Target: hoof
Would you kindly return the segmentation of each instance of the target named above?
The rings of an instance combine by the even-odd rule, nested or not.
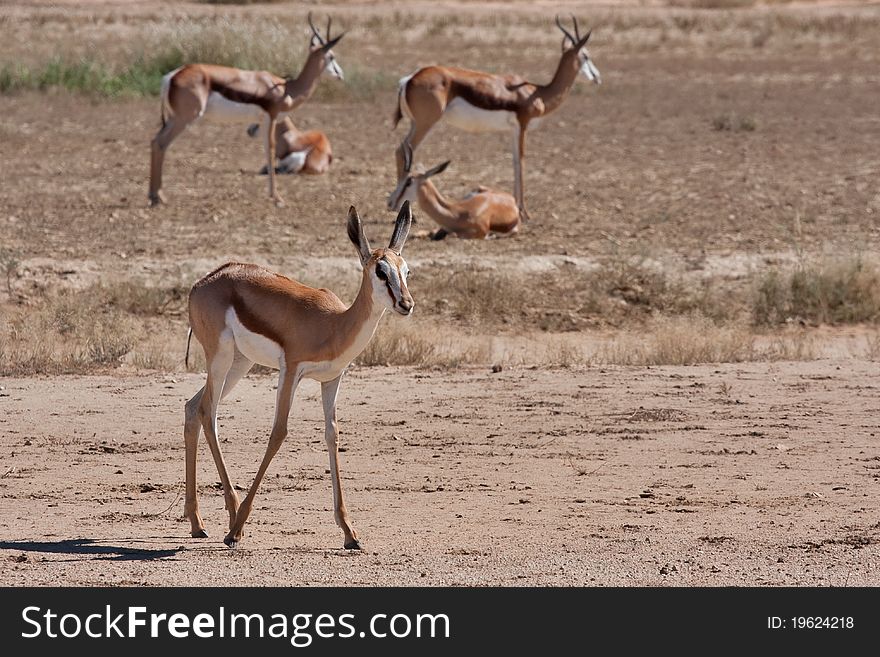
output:
[[[275,208],[284,208],[285,204],[283,200],[279,198],[274,199]]]
[[[449,232],[443,229],[439,229],[430,235],[430,240],[437,241],[445,239]]]
[[[349,550],[362,550],[361,543],[356,539],[352,539],[354,540],[344,543],[344,549]]]
[[[156,207],[164,203],[164,199],[158,195],[154,196],[152,195],[148,197],[149,201],[149,207]]]
[[[208,538],[208,534],[205,529],[201,529],[197,530],[193,530],[190,535],[194,538]]]
[[[228,547],[233,548],[237,547],[239,540],[229,535],[224,538],[224,542]]]

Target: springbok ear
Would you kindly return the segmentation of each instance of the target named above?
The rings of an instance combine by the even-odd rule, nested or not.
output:
[[[427,178],[442,173],[449,165],[451,161],[447,160],[448,161],[442,163],[427,171],[422,177]]]
[[[322,50],[326,52],[333,48],[345,35],[345,31],[333,39],[323,45]]]
[[[371,256],[371,251],[368,240],[364,234],[361,220],[355,207],[351,205],[348,215],[347,229],[349,238],[358,250],[362,265],[364,267]]]
[[[412,214],[409,201],[407,199],[403,204],[399,212],[391,239],[388,248],[398,254],[401,254],[409,232],[412,221]]]

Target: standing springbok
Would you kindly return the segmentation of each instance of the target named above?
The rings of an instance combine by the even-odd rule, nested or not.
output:
[[[338,464],[336,401],[342,375],[353,359],[365,349],[386,309],[408,317],[415,306],[407,287],[408,266],[401,255],[412,221],[409,203],[403,204],[388,247],[371,250],[356,209],[351,206],[348,216],[348,235],[358,251],[363,271],[359,294],[348,309],[330,290],[311,288],[254,264],[227,263],[195,283],[189,297],[189,317],[191,330],[204,349],[207,368],[207,383],[185,406],[186,491],[185,514],[191,523],[192,537],[207,537],[196,499],[196,457],[199,432],[203,428],[222,482],[230,530],[223,542],[230,547],[236,546],[242,537],[242,528],[252,509],[255,495],[270,463],[287,435],[287,423],[295,391],[303,377],[321,381],[325,427],[325,439],[329,452],[335,520],[344,532],[345,549],[361,549],[348,517],[342,492]],[[280,369],[274,421],[267,450],[245,499],[240,503],[227,472],[217,437],[217,407],[255,363]]]
[[[389,209],[398,210],[402,203],[419,201],[420,208],[442,227],[430,237],[434,240],[442,240],[450,233],[460,238],[485,239],[491,234],[513,235],[519,230],[520,214],[515,199],[510,194],[481,186],[460,200],[451,200],[443,196],[429,178],[445,170],[451,162],[447,161],[421,174],[412,174],[412,151],[407,144],[405,151],[404,173],[406,177],[397,194],[388,200]]]
[[[531,83],[516,75],[502,76],[454,67],[429,66],[401,79],[399,86],[398,106],[394,118],[394,127],[405,115],[411,122],[409,132],[396,151],[398,187],[404,183],[404,148],[407,143],[414,151],[436,123],[445,117],[452,125],[469,132],[504,131],[513,129],[514,192],[518,206],[524,218],[528,218],[524,203],[523,172],[526,130],[559,107],[566,98],[579,73],[598,84],[601,78],[585,47],[592,33],[580,37],[577,21],[573,16],[574,35],[564,28],[557,16],[556,23],[563,34],[562,54],[552,80],[545,85]]]
[[[316,130],[300,132],[289,116],[284,118],[276,124],[276,155],[278,162],[275,173],[282,174],[323,174],[328,170],[333,158],[329,140],[323,132]],[[260,124],[256,123],[249,126],[247,131],[249,136],[254,137],[259,133]],[[268,166],[264,166],[260,171],[260,175],[268,174]]]
[[[275,173],[276,131],[277,118],[288,113],[302,104],[311,96],[323,71],[327,68],[332,75],[340,80],[344,78],[342,70],[336,61],[332,49],[345,34],[330,38],[331,19],[328,18],[326,37],[322,37],[315,27],[309,13],[308,20],[312,33],[309,52],[300,74],[295,78],[282,78],[265,71],[253,71],[208,64],[190,64],[172,71],[163,78],[161,92],[162,114],[162,127],[151,142],[151,161],[150,184],[148,196],[150,204],[155,206],[164,200],[161,194],[162,174],[165,152],[173,141],[193,122],[203,116],[217,121],[250,122],[267,119],[267,156],[269,176],[269,195],[279,206],[284,204],[276,189]]]

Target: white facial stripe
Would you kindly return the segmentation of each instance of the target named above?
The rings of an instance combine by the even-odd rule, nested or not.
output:
[[[597,82],[601,80],[601,76],[599,71],[593,63],[591,59],[585,58],[582,63],[580,71],[588,80]]]
[[[339,65],[335,59],[335,57],[331,56],[328,65],[329,70],[333,76],[339,79],[343,79],[344,75],[342,69]]]
[[[405,280],[398,268],[387,261],[383,259],[377,262],[377,270],[382,271],[387,280],[383,280],[377,276],[376,284],[380,287],[376,291],[387,305],[391,309],[400,302],[403,296],[402,289]]]

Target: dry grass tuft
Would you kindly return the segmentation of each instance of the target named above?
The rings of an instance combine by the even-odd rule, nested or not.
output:
[[[730,327],[719,327],[706,318],[697,316],[690,318],[664,318],[656,320],[644,334],[628,334],[601,348],[597,354],[597,360],[602,363],[620,365],[690,365],[712,362],[738,362],[753,359],[755,351],[754,337],[740,328]]]
[[[490,349],[486,340],[474,339],[469,340],[460,336],[450,337],[439,332],[433,325],[418,325],[396,321],[387,321],[382,323],[368,346],[355,362],[363,366],[408,366],[452,368],[469,364],[487,364],[490,359]]]
[[[880,270],[877,266],[865,263],[860,257],[854,259],[801,264],[792,273],[784,274],[774,271],[767,272],[758,279],[752,307],[753,323],[762,326],[772,326],[789,322],[843,324],[877,321],[880,316]]]
[[[704,317],[696,316],[688,318],[661,318],[652,323],[644,333],[626,335],[599,349],[595,357],[596,362],[605,364],[654,366],[667,365],[692,365],[704,363],[722,363],[756,361],[795,360],[808,360],[814,358],[816,353],[813,343],[803,332],[787,335],[779,335],[763,340],[742,326],[733,325],[719,326]]]
[[[137,348],[149,343],[155,328],[162,332],[164,326],[155,326],[158,317],[181,315],[185,296],[181,287],[150,287],[134,280],[107,285],[97,285],[78,291],[47,295],[29,306],[11,309],[5,312],[0,323],[0,374],[11,375],[78,373],[116,367],[124,363],[126,357]],[[135,363],[161,370],[168,364],[156,351],[140,353]]]

